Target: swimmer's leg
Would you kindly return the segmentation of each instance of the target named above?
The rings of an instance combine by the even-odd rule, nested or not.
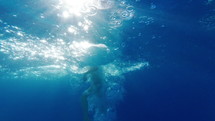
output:
[[[87,99],[89,95],[86,90],[82,95],[81,99],[82,103],[83,113],[84,118],[83,116],[84,120],[85,121],[91,121],[90,118],[88,111],[88,100]]]

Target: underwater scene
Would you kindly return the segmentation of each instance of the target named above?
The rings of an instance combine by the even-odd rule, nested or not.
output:
[[[215,121],[215,0],[210,0],[92,0],[0,0],[0,121]]]

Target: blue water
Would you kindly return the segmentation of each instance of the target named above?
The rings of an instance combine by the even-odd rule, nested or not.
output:
[[[114,108],[114,116],[108,115],[109,121],[215,121],[215,53],[214,55],[215,47],[215,1],[211,0],[179,0],[175,1],[129,0],[123,6],[119,7],[121,1],[115,0],[115,4],[109,8],[105,9],[99,9],[96,13],[84,19],[91,20],[93,28],[89,23],[89,31],[83,29],[77,25],[80,21],[84,23],[82,17],[78,18],[64,17],[61,14],[64,8],[54,9],[53,5],[57,5],[58,1],[35,1],[19,0],[15,1],[11,0],[0,0],[0,85],[0,121],[83,121],[83,117],[81,103],[81,95],[88,85],[80,82],[83,73],[81,69],[88,65],[93,65],[98,64],[104,67],[105,72],[109,74],[106,79],[113,90],[109,92],[111,105],[110,108]],[[89,40],[90,43],[103,44],[107,46],[110,50],[105,50],[105,48],[100,46],[90,53],[96,56],[90,56],[80,50],[75,51],[84,46],[73,46],[69,49],[58,41],[59,38],[69,45],[74,41]],[[46,53],[53,48],[61,47],[62,53],[55,52],[59,56],[52,56],[54,52]],[[90,117],[96,121],[100,118],[92,110]],[[124,13],[118,11],[130,11],[129,15],[121,18],[117,17]],[[64,34],[71,25],[75,28],[71,33]],[[68,50],[80,52],[77,57]],[[116,13],[113,20],[110,16],[112,12]],[[72,66],[77,66],[80,70],[76,70]],[[65,61],[59,57],[63,57],[69,60]],[[49,65],[60,65],[61,68],[54,66]],[[116,74],[114,70],[120,71]],[[119,86],[114,87],[112,83]],[[93,101],[88,102],[93,105]],[[79,31],[75,34],[77,28]],[[42,41],[46,39],[47,43]]]

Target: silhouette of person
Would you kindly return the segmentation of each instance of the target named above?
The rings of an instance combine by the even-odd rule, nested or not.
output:
[[[94,67],[90,67],[89,69],[85,74],[84,72],[83,78],[84,82],[90,81],[90,85],[89,88],[84,91],[81,98],[82,102],[83,113],[84,117],[84,121],[91,121],[88,110],[88,98],[91,96],[96,96],[96,97],[98,100],[99,101],[94,103],[96,103],[97,111],[104,114],[106,112],[105,97],[105,83],[103,75],[103,72],[101,68],[97,66],[92,66]]]

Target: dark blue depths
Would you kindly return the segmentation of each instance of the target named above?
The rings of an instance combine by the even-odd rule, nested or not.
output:
[[[213,54],[215,45],[214,41],[215,39],[214,30],[206,30],[200,25],[198,21],[203,16],[209,15],[214,8],[214,3],[210,6],[203,6],[203,1],[193,1],[189,3],[186,1],[165,1],[167,2],[161,1],[157,5],[157,10],[159,6],[164,11],[163,15],[156,16],[158,21],[149,27],[143,30],[138,30],[146,33],[143,38],[139,37],[136,43],[129,44],[125,50],[125,54],[136,57],[141,50],[144,54],[143,55],[150,63],[152,66],[142,72],[139,72],[127,75],[127,81],[126,85],[127,93],[124,102],[119,107],[119,121],[130,121],[134,120],[143,121],[214,121],[215,107],[215,81],[214,71],[215,63],[214,64],[215,54]],[[150,39],[151,35],[161,35],[161,38]],[[162,23],[169,27],[160,29],[158,26]],[[144,45],[140,50],[136,50],[137,47]],[[134,31],[129,34],[135,33]],[[135,83],[131,83],[135,81]]]

